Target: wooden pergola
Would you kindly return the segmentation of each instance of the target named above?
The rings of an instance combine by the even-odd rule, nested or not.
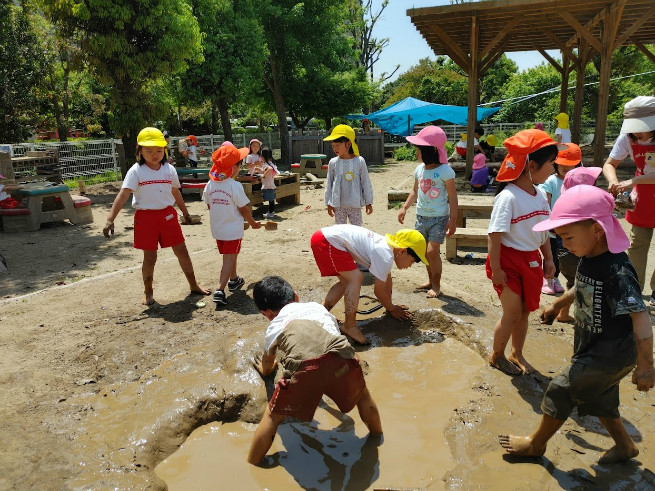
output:
[[[471,172],[476,109],[479,102],[479,78],[506,52],[537,50],[562,74],[560,111],[565,112],[570,71],[576,71],[575,103],[571,127],[574,142],[579,143],[585,76],[585,67],[595,52],[601,55],[598,113],[596,117],[594,159],[595,165],[602,165],[608,109],[610,74],[612,53],[622,45],[635,45],[655,64],[655,55],[644,46],[655,42],[655,0],[492,0],[456,5],[408,9],[407,14],[436,55],[448,55],[469,77],[467,175]],[[559,50],[562,54],[561,64],[549,56],[546,50]]]

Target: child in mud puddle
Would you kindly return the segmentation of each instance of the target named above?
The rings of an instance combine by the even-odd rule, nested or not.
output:
[[[538,310],[543,276],[553,278],[554,266],[547,232],[535,233],[531,227],[548,217],[550,210],[545,194],[536,185],[543,183],[553,171],[552,164],[560,149],[548,134],[540,130],[530,129],[520,132],[504,141],[508,151],[496,178],[499,183],[488,230],[488,251],[486,271],[500,299],[503,312],[495,327],[492,352],[489,359],[490,365],[510,375],[533,372],[534,368],[524,358],[522,352],[527,333],[529,312]],[[509,359],[505,357],[505,348],[511,336],[512,348]],[[545,273],[542,267],[542,260],[539,250],[544,256]]]
[[[528,436],[499,435],[499,441],[509,454],[536,457],[544,454],[549,440],[560,429],[575,406],[580,417],[587,414],[598,417],[616,444],[599,459],[599,465],[625,461],[638,456],[639,450],[627,432],[619,413],[619,382],[634,369],[632,381],[640,391],[647,391],[655,385],[655,370],[653,366],[653,337],[649,314],[641,298],[641,291],[635,270],[625,252],[630,243],[617,218],[613,216],[614,200],[610,194],[596,187],[582,184],[566,191],[555,204],[550,218],[534,226],[536,231],[554,230],[562,238],[564,246],[581,259],[576,276],[575,288],[564,294],[575,297],[574,351],[570,366],[552,380],[546,390],[541,406],[543,415],[537,431]]]
[[[427,243],[426,257],[429,264],[427,266],[428,282],[416,288],[419,290],[427,290],[427,298],[436,298],[441,294],[440,283],[442,271],[440,248],[446,237],[452,235],[456,229],[456,224],[458,203],[455,182],[455,172],[447,163],[447,153],[445,147],[447,139],[445,132],[439,127],[430,125],[424,128],[415,136],[409,136],[405,139],[416,146],[417,158],[420,163],[414,171],[414,186],[407,199],[398,214],[398,222],[403,224],[407,212],[413,203],[417,202],[415,228],[422,234]]]
[[[144,289],[143,305],[150,305],[155,303],[153,295],[153,278],[158,246],[163,248],[171,247],[188,281],[192,293],[207,295],[211,292],[199,286],[196,280],[191,259],[185,244],[185,240],[173,205],[176,204],[183,214],[185,223],[190,223],[190,217],[179,190],[180,184],[175,168],[168,163],[165,148],[167,144],[162,132],[156,128],[149,127],[142,130],[137,137],[137,149],[140,159],[127,172],[121,188],[114,201],[102,233],[107,238],[114,234],[114,221],[131,194],[133,194],[132,206],[137,210],[134,216],[134,247],[144,251],[142,270]]]
[[[374,294],[389,314],[399,320],[407,320],[412,316],[404,305],[395,305],[392,301],[392,283],[391,272],[394,262],[399,269],[405,269],[420,261],[427,265],[425,239],[417,230],[401,229],[394,235],[388,234],[384,237],[362,227],[348,224],[340,224],[322,228],[314,233],[311,238],[311,247],[317,265],[322,276],[337,276],[339,280],[329,291],[323,303],[327,310],[331,310],[343,296],[345,308],[345,321],[340,330],[358,344],[370,344],[356,323],[356,316],[363,276],[357,265],[365,266],[375,278]]]
[[[563,187],[563,180],[567,173],[577,166],[581,165],[581,151],[578,145],[571,143],[567,143],[567,148],[559,152],[554,164],[555,173],[548,177],[544,183],[539,185],[539,188],[546,192],[547,199],[551,208],[553,207],[560,195]],[[560,273],[560,268],[558,256],[558,246],[559,240],[554,234],[550,234],[549,238],[555,267],[555,272],[554,277],[550,279],[544,278],[541,293],[549,295],[554,295],[558,293],[563,293],[564,289],[560,283],[558,277]]]
[[[356,353],[345,336],[340,334],[337,320],[321,305],[315,302],[299,303],[297,294],[283,278],[276,276],[267,276],[253,286],[253,299],[257,308],[270,322],[265,334],[265,349],[262,356],[255,359],[254,366],[262,376],[270,375],[277,368],[276,353],[278,349],[284,354],[280,361],[284,369],[283,376],[278,382],[257,429],[248,454],[248,462],[255,465],[261,463],[272,444],[279,425],[286,416],[305,421],[311,421],[322,396],[326,395],[335,402],[341,412],[347,413],[356,406],[371,435],[382,435],[380,416],[376,405],[366,385]]]
[[[355,132],[350,126],[341,124],[336,126],[324,141],[332,141],[332,149],[336,156],[329,161],[326,181],[325,202],[329,216],[335,217],[335,224],[347,224],[362,226],[362,206],[365,206],[366,214],[370,215],[373,211],[373,190],[365,160],[360,156],[358,147],[355,141]]]
[[[575,276],[580,259],[563,246],[561,237],[557,236],[557,253],[560,271],[566,279],[566,291],[571,290],[574,286]],[[581,184],[594,185],[596,180],[602,171],[601,167],[576,167],[567,172],[562,182],[561,190],[561,194],[574,186]],[[574,319],[570,314],[570,309],[574,298],[565,294],[562,298],[558,300],[558,307],[556,311],[553,307],[553,304],[543,309],[539,319],[542,324],[552,324],[554,320],[565,323],[573,323]]]
[[[242,160],[248,153],[248,148],[237,149],[231,143],[227,142],[213,152],[212,159],[213,165],[209,173],[209,180],[203,191],[202,199],[206,203],[209,210],[211,231],[223,260],[220,276],[219,284],[213,295],[213,301],[218,305],[227,305],[227,298],[224,291],[226,286],[231,293],[241,288],[245,282],[243,278],[237,275],[237,259],[241,248],[244,231],[243,220],[247,221],[254,230],[261,227],[261,223],[254,220],[248,207],[249,200],[244,191],[242,185],[230,177],[238,174]]]

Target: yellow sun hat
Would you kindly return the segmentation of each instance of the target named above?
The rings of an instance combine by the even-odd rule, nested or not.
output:
[[[341,137],[346,137],[351,142],[353,151],[355,156],[359,156],[359,150],[357,145],[355,142],[355,131],[349,126],[344,124],[340,124],[335,126],[329,136],[323,139],[323,141],[330,141],[335,140]]]
[[[569,125],[569,116],[565,113],[559,113],[559,114],[554,117],[554,118],[558,123],[558,127],[562,129],[568,129]]]
[[[137,137],[137,141],[138,145],[143,146],[165,147],[168,145],[163,134],[159,129],[152,127],[146,127],[140,131]]]
[[[488,135],[486,139],[487,144],[493,147],[497,146],[498,142],[497,138],[492,134],[493,135]]]
[[[410,229],[402,229],[397,231],[395,235],[386,234],[386,241],[391,247],[403,249],[412,249],[424,264],[428,265],[428,262],[425,256],[426,252],[426,241],[422,234],[416,230]]]

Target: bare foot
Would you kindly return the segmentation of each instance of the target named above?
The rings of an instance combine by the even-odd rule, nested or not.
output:
[[[191,288],[191,293],[193,293],[203,295],[210,295],[212,291],[201,287],[198,285],[194,286],[196,287]]]
[[[513,364],[517,366],[524,374],[528,374],[532,373],[536,371],[532,365],[528,363],[522,355],[517,355],[511,352],[508,360]]]
[[[561,315],[561,314],[557,316],[556,320],[561,323],[566,323],[573,324],[574,322],[574,318],[569,315]]]
[[[499,435],[498,438],[500,444],[509,454],[528,457],[539,457],[544,455],[546,448],[545,446],[539,450],[535,448],[530,437],[526,436],[503,435]]]
[[[627,461],[639,455],[639,451],[637,447],[633,444],[632,446],[626,449],[619,449],[616,445],[604,453],[604,454],[598,461],[599,464],[609,464]]]
[[[152,291],[151,293],[145,293],[141,303],[145,306],[153,305],[155,302]]]
[[[423,284],[416,287],[415,286],[415,291],[431,290],[432,286],[430,282]]]
[[[489,362],[490,366],[497,369],[506,374],[514,376],[515,375],[521,375],[523,372],[515,365],[508,360],[504,356],[500,356],[494,359],[490,356]]]
[[[362,332],[357,325],[351,326],[340,325],[340,330],[343,334],[350,338],[356,343],[362,345],[369,345],[370,343]]]
[[[429,289],[429,290],[426,295],[427,298],[436,298],[441,295],[441,291],[439,290]]]

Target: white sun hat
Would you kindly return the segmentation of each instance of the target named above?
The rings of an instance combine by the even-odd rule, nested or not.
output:
[[[621,129],[621,133],[640,133],[644,132],[655,131],[655,97],[649,96],[638,96],[625,104],[624,109],[624,120]]]

